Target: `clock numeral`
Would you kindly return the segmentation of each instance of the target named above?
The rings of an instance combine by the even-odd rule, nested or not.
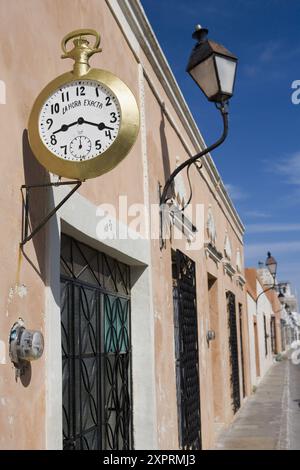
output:
[[[97,86],[95,89],[96,96],[99,97],[99,89]]]
[[[53,119],[49,118],[46,120],[46,122],[48,125],[48,131],[50,129],[53,123]]]
[[[115,112],[111,112],[110,114],[111,118],[110,123],[115,123],[117,120],[116,114]]]
[[[110,138],[108,139],[112,139],[111,131],[110,130],[106,130],[105,132],[105,136],[108,137]]]
[[[58,113],[59,113],[59,109],[60,109],[59,103],[54,103],[56,104],[52,104],[51,107],[51,114]]]
[[[62,92],[61,99],[62,97],[62,102],[69,101],[69,92],[67,91],[66,93]]]
[[[106,97],[105,99],[106,103],[106,106],[108,106],[112,105],[112,102],[110,97]]]
[[[100,140],[96,140],[95,142],[95,146],[96,150],[100,150],[102,146]]]
[[[64,149],[64,155],[67,155],[67,145],[60,146],[61,149]]]
[[[85,87],[83,86],[79,86],[81,87],[76,87],[76,95],[79,96],[85,96]]]
[[[50,138],[51,142],[52,145],[56,145],[57,143],[57,139],[55,135],[53,133]]]

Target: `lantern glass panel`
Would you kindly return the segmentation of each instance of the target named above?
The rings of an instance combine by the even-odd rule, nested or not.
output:
[[[233,94],[233,89],[235,76],[236,66],[236,62],[224,57],[216,56],[215,58],[219,79],[220,84],[221,92],[231,95]]]
[[[205,60],[197,65],[192,69],[191,68],[190,73],[207,97],[209,99],[218,94],[219,88],[213,56],[211,56]]]

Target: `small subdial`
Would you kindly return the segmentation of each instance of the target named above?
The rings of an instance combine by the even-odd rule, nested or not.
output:
[[[73,157],[80,159],[84,158],[88,155],[91,150],[92,146],[91,142],[89,138],[85,136],[76,136],[70,143],[70,151]]]

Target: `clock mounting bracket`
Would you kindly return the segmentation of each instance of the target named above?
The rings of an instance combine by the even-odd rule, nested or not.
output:
[[[82,181],[77,180],[73,181],[61,181],[42,184],[28,185],[21,185],[22,203],[22,239],[20,245],[22,247],[29,241],[33,238],[35,234],[41,230],[42,228],[49,220],[67,201],[77,190],[81,185]],[[30,229],[30,215],[31,201],[30,196],[31,192],[37,189],[46,189],[52,187],[66,186],[67,185],[72,185],[74,186],[68,194],[37,224],[35,228]]]

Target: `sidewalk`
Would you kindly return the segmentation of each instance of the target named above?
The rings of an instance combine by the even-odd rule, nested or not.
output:
[[[300,365],[293,365],[289,359],[286,359],[281,362],[274,364],[271,368],[258,387],[256,393],[250,397],[239,412],[234,422],[225,430],[220,435],[217,441],[215,449],[224,450],[270,450],[274,449],[281,450],[300,449]]]

